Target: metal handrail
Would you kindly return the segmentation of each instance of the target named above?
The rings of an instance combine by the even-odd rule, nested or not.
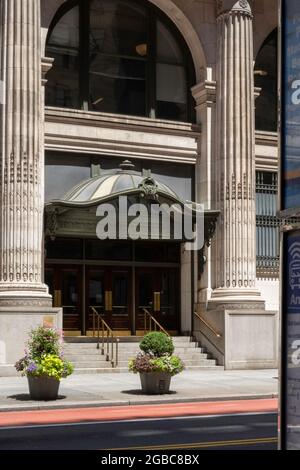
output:
[[[194,312],[194,315],[212,332],[216,337],[220,338],[223,336],[219,333],[205,320],[196,312]]]
[[[100,349],[100,328],[102,332],[102,339],[101,354],[104,355],[106,350],[106,360],[111,362],[112,367],[114,368],[118,366],[118,353],[119,339],[115,336],[113,331],[99,313],[94,306],[89,306],[93,314],[93,338],[97,330],[97,349]],[[97,322],[97,327],[95,326]]]
[[[165,334],[170,337],[169,333],[165,330],[162,326],[146,308],[143,308],[144,314],[144,334],[146,334],[146,332],[150,332],[159,330]],[[148,324],[149,328],[147,328],[147,321],[148,319]],[[154,325],[154,331],[153,328],[153,323]]]

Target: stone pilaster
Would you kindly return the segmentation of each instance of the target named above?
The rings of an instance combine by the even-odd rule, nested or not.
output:
[[[216,189],[216,206],[221,212],[218,224],[216,243],[216,270],[215,289],[212,295],[212,300],[225,301],[237,301],[260,300],[259,291],[255,289],[256,269],[256,225],[255,202],[255,157],[254,144],[255,140],[254,119],[253,39],[251,10],[249,2],[245,0],[236,1],[225,0],[218,2],[217,34],[218,38],[217,73],[217,95],[216,99],[217,111],[216,139],[217,143],[215,170],[217,174]]]
[[[49,305],[51,301],[47,286],[42,283],[43,225],[44,190],[43,125],[42,98],[40,0],[0,0],[0,79],[4,84],[4,91],[1,104],[0,153],[1,162],[0,169],[0,306],[33,305]]]
[[[214,147],[215,139],[213,122],[215,122],[216,82],[212,80],[212,71],[209,67],[206,71],[206,79],[192,88],[192,93],[196,104],[197,122],[201,123],[201,139],[199,143],[199,154],[196,167],[196,201],[204,204],[205,209],[212,209],[215,205],[212,188],[215,186],[215,175],[212,169],[213,156],[216,152]],[[212,272],[211,251],[211,247],[204,247],[198,257],[197,289],[195,295],[196,303],[207,303],[211,296],[211,284]],[[202,263],[205,258],[206,262]]]

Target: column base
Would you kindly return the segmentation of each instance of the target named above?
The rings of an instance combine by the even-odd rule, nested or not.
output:
[[[0,283],[0,307],[11,306],[9,307],[26,306],[31,306],[52,307],[52,297],[49,292],[48,286],[44,284],[35,284],[31,285],[25,284],[8,284],[10,285]]]
[[[28,339],[28,335],[32,329],[42,325],[62,329],[62,309],[58,308],[35,306],[28,307],[24,306],[4,307],[0,305],[0,376],[11,375],[13,370],[12,367],[18,359],[24,356],[24,350]]]
[[[241,308],[245,309],[250,308],[258,308],[265,309],[265,301],[262,299],[260,291],[257,289],[243,288],[219,288],[212,291],[212,295],[208,303],[213,308],[218,308],[219,305],[228,308]]]

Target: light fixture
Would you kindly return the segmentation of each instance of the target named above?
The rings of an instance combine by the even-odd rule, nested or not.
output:
[[[254,70],[254,75],[261,76],[263,77],[268,76],[268,72],[263,70]]]
[[[141,43],[136,46],[136,50],[137,54],[141,56],[141,57],[145,57],[147,54],[147,44],[145,43]]]

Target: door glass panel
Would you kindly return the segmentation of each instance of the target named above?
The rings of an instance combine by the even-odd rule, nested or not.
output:
[[[113,273],[113,314],[118,315],[128,315],[128,277],[127,273]]]
[[[64,328],[72,330],[81,330],[80,306],[79,283],[79,270],[63,270],[61,274],[62,299],[62,303],[64,319]]]
[[[101,273],[93,273],[90,275],[89,282],[89,306],[99,307],[103,307],[104,303],[104,287],[103,274]]]
[[[153,286],[152,273],[141,272],[140,274],[139,272],[138,285],[138,297],[139,295],[138,304],[139,308],[148,308],[152,307],[153,303],[153,292],[154,294]]]
[[[69,271],[71,272],[63,272],[63,305],[68,307],[77,306],[78,302],[78,292],[77,273],[75,272]]]
[[[161,312],[163,316],[165,311],[169,314],[174,314],[175,299],[176,295],[175,273],[171,271],[167,271],[162,273],[161,278]]]
[[[105,301],[105,279],[103,271],[88,271],[86,276],[87,280],[87,303],[86,308],[87,318],[87,329],[92,331],[93,327],[93,312],[89,307],[94,307],[102,316],[105,315],[104,303]]]

